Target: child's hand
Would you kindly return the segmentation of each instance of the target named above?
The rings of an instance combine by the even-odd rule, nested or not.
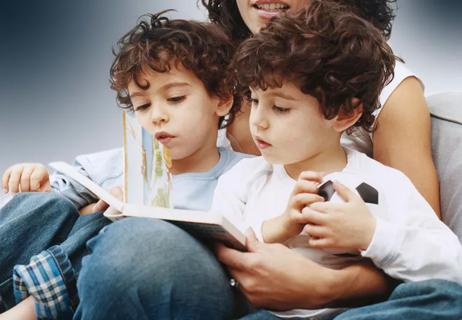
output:
[[[341,203],[335,202],[319,202],[313,203],[301,210],[307,224],[304,228],[304,232],[310,234],[309,245],[314,248],[323,249],[366,250],[371,242],[375,229],[375,220],[361,197],[340,183],[335,180],[334,187],[336,191],[345,202]]]
[[[5,193],[9,192],[13,193],[22,192],[35,192],[50,191],[49,173],[44,165],[37,163],[21,163],[12,166],[7,169],[3,175],[2,180],[2,186]]]
[[[96,203],[92,203],[80,209],[80,214],[83,215],[92,213],[105,211],[109,206],[104,200],[100,199]],[[110,189],[110,193],[115,197],[120,200],[123,200],[123,191],[121,187],[117,186]]]
[[[302,208],[316,202],[325,200],[317,194],[319,184],[322,180],[322,175],[319,173],[310,171],[306,171],[301,173],[289,198],[288,205],[283,214],[279,216],[264,222],[262,228],[262,234],[265,242],[283,242],[292,237],[301,233],[307,221],[302,212]]]

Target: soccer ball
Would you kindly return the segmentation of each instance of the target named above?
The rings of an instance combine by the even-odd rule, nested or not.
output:
[[[354,175],[343,172],[336,172],[326,175],[324,178],[324,182],[319,186],[318,190],[318,194],[323,197],[325,201],[343,202],[343,200],[336,192],[333,187],[333,183],[332,181],[336,180],[343,184],[351,190],[355,192],[362,198],[365,203],[378,205],[379,201],[379,194],[377,190],[373,187]]]

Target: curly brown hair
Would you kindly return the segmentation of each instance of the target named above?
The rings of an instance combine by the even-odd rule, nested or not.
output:
[[[207,9],[208,13],[208,17],[211,22],[220,26],[235,42],[239,43],[248,38],[252,35],[251,31],[247,27],[241,16],[235,0],[201,0],[202,5]]]
[[[384,85],[393,78],[393,72],[395,57],[382,34],[368,22],[345,9],[343,5],[327,0],[312,0],[309,8],[292,15],[283,15],[273,20],[269,26],[253,37],[243,42],[238,49],[231,66],[240,85],[244,88],[253,87],[265,90],[269,87],[281,87],[284,81],[295,83],[303,93],[314,96],[320,104],[321,111],[327,119],[332,119],[341,112],[348,114],[355,108],[362,104],[363,110],[362,115],[355,125],[370,130],[374,120],[373,112],[379,105],[379,95]]]
[[[163,14],[173,10],[167,10],[154,14],[148,14],[140,17],[136,26],[121,38],[117,43],[117,47],[113,49],[115,59],[110,70],[110,80],[111,88],[117,92],[116,100],[121,108],[133,110],[133,106],[128,93],[128,85],[132,80],[142,89],[149,88],[138,82],[139,75],[146,66],[156,72],[162,73],[169,72],[171,68],[180,65],[193,72],[197,78],[202,81],[207,91],[211,96],[215,96],[225,99],[233,95],[234,99],[232,107],[224,122],[223,116],[219,121],[219,127],[227,125],[233,120],[235,113],[239,110],[241,102],[238,95],[234,94],[234,85],[226,72],[235,50],[235,46],[221,28],[213,24],[179,19],[170,20]]]
[[[251,32],[247,27],[241,17],[235,0],[201,0],[202,5],[207,9],[209,20],[221,26],[234,41],[240,42],[251,36]],[[394,12],[396,8],[396,0],[336,0],[336,2],[346,6],[345,8],[353,12],[371,23],[382,32],[387,39],[391,36],[392,24],[395,16]]]

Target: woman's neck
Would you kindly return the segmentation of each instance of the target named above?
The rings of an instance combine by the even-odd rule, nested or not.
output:
[[[232,123],[227,127],[226,131],[226,135],[230,143],[233,150],[239,152],[256,155],[261,155],[253,140],[251,134],[249,124],[249,118],[250,110],[249,106],[247,102],[243,102],[240,112],[236,114],[236,115]]]

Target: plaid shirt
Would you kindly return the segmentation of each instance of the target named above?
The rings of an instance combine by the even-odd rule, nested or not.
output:
[[[14,295],[17,303],[31,295],[35,301],[35,310],[38,319],[71,319],[73,314],[72,301],[72,290],[75,290],[75,276],[68,259],[60,247],[56,246],[44,251],[33,257],[28,265],[18,265],[14,267],[13,278]]]

